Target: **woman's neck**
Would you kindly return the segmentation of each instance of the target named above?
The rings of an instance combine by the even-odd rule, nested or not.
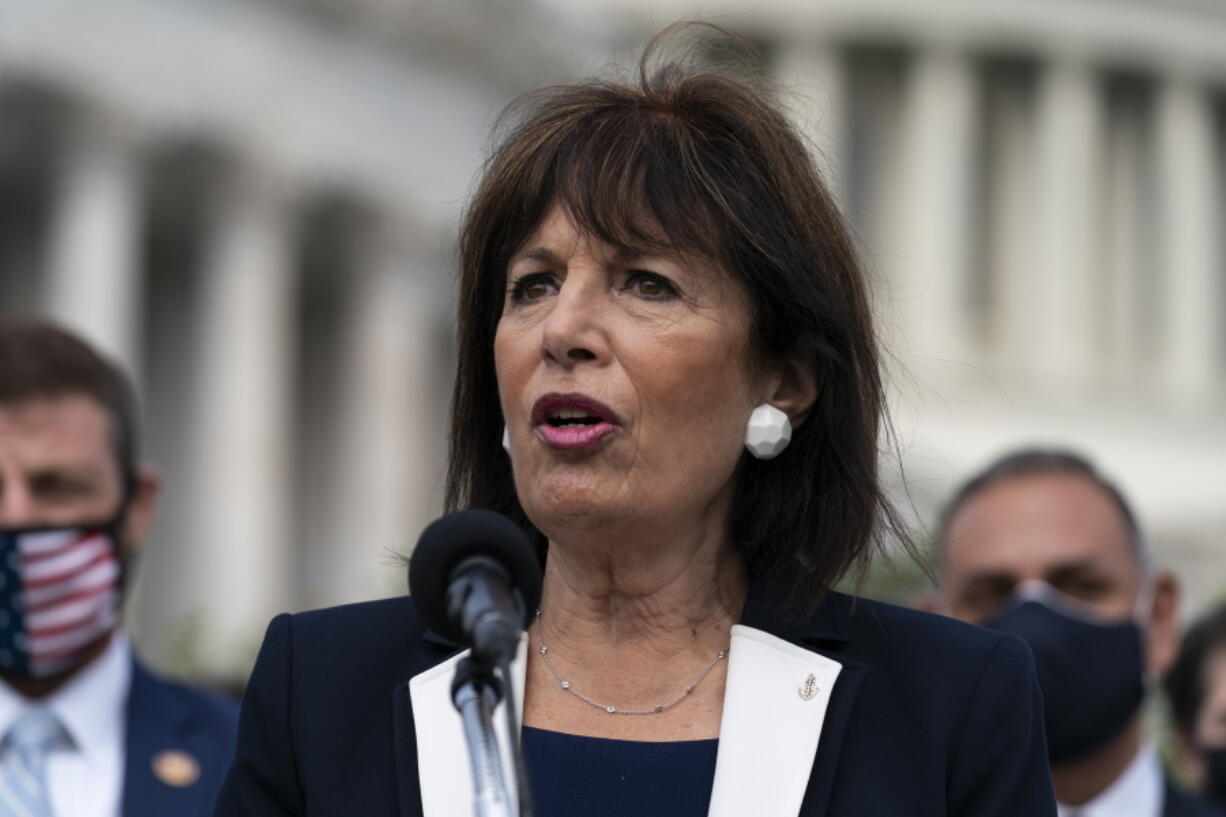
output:
[[[629,650],[666,657],[705,647],[714,640],[726,642],[729,626],[738,620],[748,590],[743,565],[729,543],[699,541],[681,544],[676,542],[660,544],[623,542],[602,547],[586,543],[551,542],[545,573],[542,600],[542,625],[546,639],[567,650],[584,652]]]
[[[551,530],[539,621],[531,630],[524,724],[573,733],[634,740],[688,740],[718,737],[728,661],[716,659],[729,645],[731,624],[738,622],[747,592],[745,570],[727,532],[723,509],[715,509],[700,520],[621,520],[586,521],[573,528]],[[607,705],[622,710],[653,710],[677,699],[678,694],[685,700],[645,717],[612,717],[602,709]],[[600,704],[600,709],[582,700],[577,693]]]

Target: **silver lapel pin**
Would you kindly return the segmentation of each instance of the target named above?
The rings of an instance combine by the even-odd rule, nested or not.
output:
[[[811,700],[817,695],[818,689],[815,674],[809,674],[802,687],[798,688],[798,693],[801,699],[807,701]]]

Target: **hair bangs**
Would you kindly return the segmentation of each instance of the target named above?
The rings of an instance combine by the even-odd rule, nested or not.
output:
[[[619,250],[675,253],[725,261],[728,255],[727,235],[715,204],[684,158],[684,125],[676,118],[639,109],[628,115],[613,116],[594,124],[590,134],[559,155],[555,201],[565,209],[580,230]]]
[[[531,141],[533,150],[505,169],[513,183],[507,186],[519,200],[507,202],[503,213],[516,213],[515,224],[507,228],[500,259],[504,265],[540,225],[551,206],[561,206],[579,231],[623,252],[691,255],[714,261],[722,268],[729,266],[730,248],[727,221],[695,161],[694,136],[682,117],[644,105],[636,90],[606,83],[594,101],[590,92],[581,111],[578,104],[566,104],[565,94],[573,89],[552,89],[533,95],[519,114],[531,123],[518,129],[520,142]],[[550,107],[569,111],[566,117],[542,117],[535,114]],[[524,131],[533,127],[541,131],[531,140]]]

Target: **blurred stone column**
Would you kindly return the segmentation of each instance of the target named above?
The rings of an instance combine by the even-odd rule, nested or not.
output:
[[[1100,370],[1118,382],[1133,382],[1140,376],[1149,375],[1154,365],[1156,348],[1165,316],[1153,312],[1163,285],[1159,263],[1160,227],[1152,216],[1160,210],[1153,188],[1158,178],[1152,138],[1153,117],[1148,87],[1132,80],[1116,79],[1110,93],[1113,98],[1108,109],[1109,123],[1104,133],[1103,181],[1097,198],[1101,221],[1102,258],[1095,276],[1095,287],[1101,287],[1102,314],[1095,328],[1096,353],[1102,361]]]
[[[1215,314],[1223,300],[1221,268],[1218,200],[1214,193],[1220,174],[1216,169],[1214,114],[1209,96],[1198,85],[1181,78],[1172,78],[1161,88],[1158,109],[1159,174],[1161,179],[1162,251],[1160,268],[1167,283],[1165,324],[1168,334],[1163,349],[1169,385],[1186,394],[1203,394],[1214,383],[1216,358]]]
[[[982,125],[983,167],[981,213],[976,213],[981,251],[976,261],[974,284],[970,293],[972,329],[997,365],[1007,372],[1026,365],[1033,352],[1033,316],[1037,304],[1035,272],[1038,187],[1035,177],[1035,165],[1037,133],[1032,77],[1027,67],[985,66]]]
[[[1090,370],[1094,315],[1097,302],[1092,291],[1091,266],[1096,263],[1092,250],[1095,245],[1094,194],[1096,187],[1102,111],[1101,86],[1087,65],[1056,55],[1046,66],[1039,84],[1037,166],[1038,174],[1036,284],[1030,360],[1037,371],[1066,383],[1083,376]]]
[[[269,617],[293,603],[288,561],[292,481],[291,455],[295,287],[292,232],[286,201],[274,182],[244,168],[219,185],[200,280],[199,360],[196,366],[197,426],[184,431],[192,435],[189,483],[193,501],[192,518],[181,533],[190,538],[189,563],[195,566],[190,581],[183,584],[201,594],[194,604],[183,607],[201,611],[199,651],[216,672],[246,671]]]
[[[330,604],[407,593],[406,572],[395,556],[407,555],[434,510],[432,500],[442,476],[435,443],[447,434],[446,425],[435,411],[438,388],[450,386],[434,381],[439,355],[436,322],[443,305],[436,302],[438,273],[386,228],[372,228],[356,256],[340,326],[335,475],[327,525],[331,547],[322,551],[323,564],[312,565],[312,572],[328,578],[321,599]]]
[[[784,94],[784,101],[797,126],[818,154],[818,164],[833,195],[840,206],[845,203],[845,177],[847,154],[848,127],[846,97],[847,89],[846,65],[841,50],[835,43],[805,39],[787,41],[779,51],[776,73]]]
[[[69,119],[74,130],[64,142],[47,235],[45,291],[43,300],[48,316],[76,330],[110,356],[121,362],[133,376],[138,376],[142,278],[138,248],[141,217],[141,177],[139,160],[118,124],[82,116]]]
[[[973,67],[964,55],[943,47],[920,53],[913,64],[904,122],[905,173],[901,192],[904,199],[904,243],[892,279],[899,283],[895,294],[906,330],[907,349],[922,359],[965,360],[967,352],[967,288],[969,276],[970,231],[972,215],[970,205],[973,164],[975,93]]]

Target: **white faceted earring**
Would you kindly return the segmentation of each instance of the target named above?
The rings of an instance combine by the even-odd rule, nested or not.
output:
[[[505,426],[504,427],[502,438],[502,446],[509,454],[511,447],[509,433]]]
[[[779,455],[790,443],[792,428],[789,418],[784,412],[769,404],[762,404],[754,409],[748,421],[745,439],[746,448],[756,459],[771,459]]]

